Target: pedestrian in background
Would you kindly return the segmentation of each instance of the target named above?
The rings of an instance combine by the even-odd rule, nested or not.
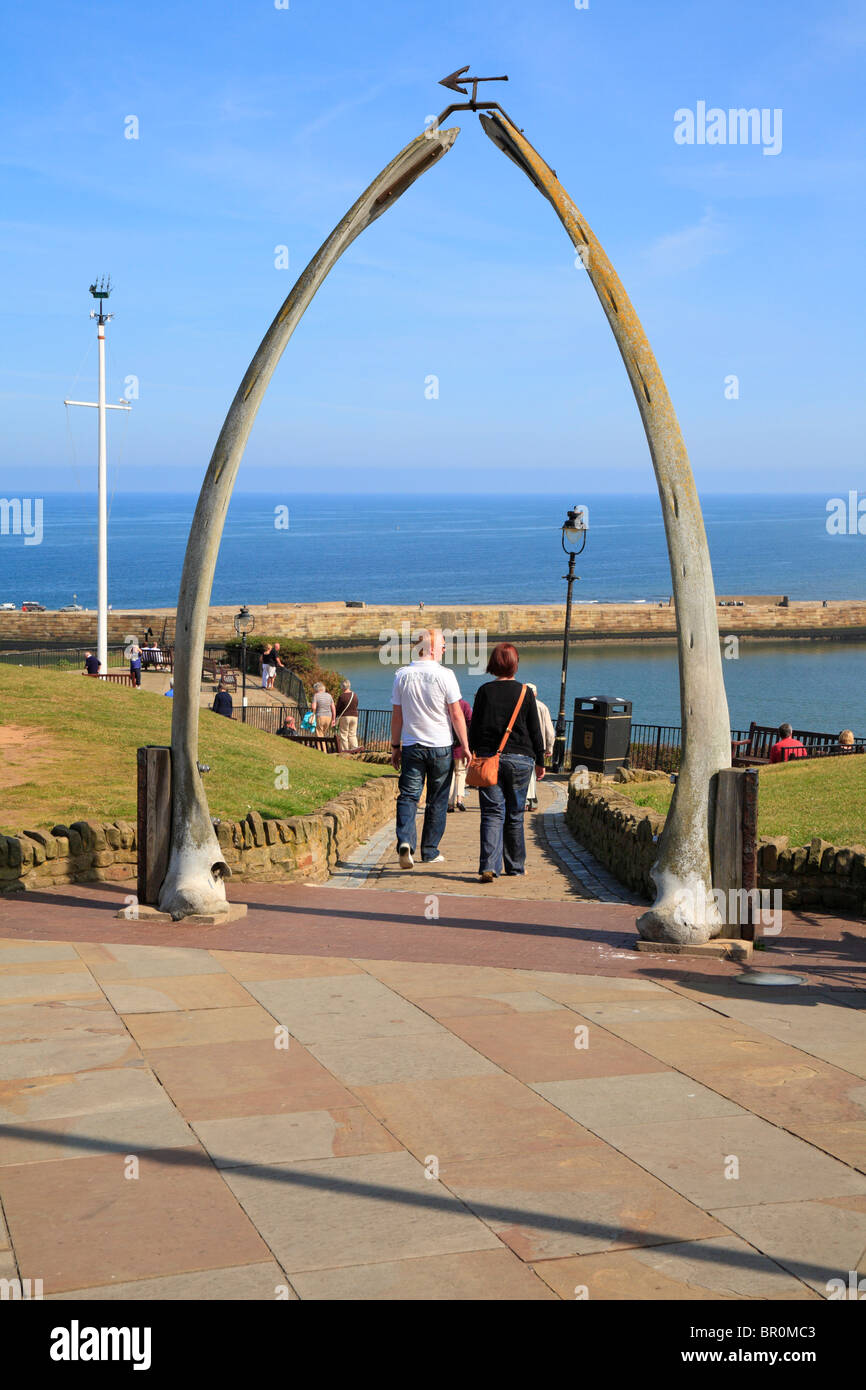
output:
[[[277,672],[277,668],[284,669],[284,664],[280,656],[280,645],[278,641],[274,646],[271,659],[271,672],[267,689],[273,689],[275,684],[275,677]]]
[[[336,702],[336,725],[338,748],[340,752],[355,751],[358,747],[357,731],[359,714],[358,695],[352,691],[350,680],[344,679],[341,686],[341,691]]]
[[[316,726],[316,731],[319,736],[327,736],[330,732],[336,713],[335,704],[333,698],[321,682],[315,682],[311,708],[315,718]]]
[[[134,688],[139,689],[141,685],[142,652],[135,639],[128,649],[130,673],[133,679],[134,684]]]
[[[550,711],[547,705],[537,698],[537,687],[534,683],[528,682],[528,688],[536,698],[536,703],[543,740],[545,757],[551,757],[555,742],[555,730]],[[527,792],[527,809],[534,812],[538,807],[537,789],[537,779],[534,767]]]
[[[468,764],[462,757],[458,756],[459,742],[455,734],[453,741],[453,768],[447,812],[466,811],[465,799],[466,777]],[[468,734],[472,717],[472,708],[465,699],[461,698],[459,703],[464,715]]]
[[[85,654],[85,670],[87,675],[93,677],[98,677],[101,665],[101,661],[92,652],[88,651]]]

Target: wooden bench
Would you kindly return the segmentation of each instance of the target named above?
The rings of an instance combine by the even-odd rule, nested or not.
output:
[[[322,736],[312,733],[294,733],[280,731],[283,736],[321,752],[325,753],[338,754],[338,749],[336,735]]]
[[[730,747],[733,767],[761,766],[769,764],[771,749],[780,738],[778,727],[757,725],[753,720],[750,726],[748,737],[740,740],[732,740]],[[803,744],[807,751],[807,755],[827,753],[838,749],[838,733],[825,733],[794,729],[792,736]],[[797,761],[802,760],[792,756],[788,761]]]
[[[134,686],[134,678],[130,672],[113,672],[109,673],[97,673],[97,679],[113,683]],[[88,672],[82,672],[81,675],[88,676]]]
[[[171,671],[173,667],[173,649],[156,645],[142,648],[142,670]]]
[[[226,665],[221,664],[217,666],[217,678],[219,682],[224,682],[227,688],[238,691],[238,683],[237,676],[233,669]]]

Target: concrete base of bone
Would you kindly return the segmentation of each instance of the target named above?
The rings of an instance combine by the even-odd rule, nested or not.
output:
[[[184,914],[183,918],[184,924],[197,925],[218,925],[241,919],[247,915],[247,904],[226,902],[222,905],[225,910],[201,913]],[[129,907],[119,911],[114,915],[120,919],[165,923],[179,920],[170,913],[153,906],[139,905],[136,910],[134,919],[129,917]]]
[[[640,939],[634,945],[638,951],[669,955],[702,956],[716,958],[726,958],[740,961],[752,959],[753,945],[751,941],[727,938],[717,938],[708,942],[678,943]]]

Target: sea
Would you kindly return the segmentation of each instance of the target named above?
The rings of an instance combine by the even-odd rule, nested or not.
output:
[[[577,560],[576,602],[667,601],[672,588],[658,495],[498,495],[494,485],[488,495],[311,494],[237,493],[228,512],[212,594],[213,604],[295,603],[342,600],[418,605],[555,603],[564,601],[566,560],[560,546],[560,529],[569,505],[587,507],[589,524],[586,548]],[[792,599],[866,599],[866,537],[828,531],[829,494],[720,494],[701,497],[718,595],[786,594]],[[866,642],[741,642],[737,658],[723,661],[732,727],[788,720],[797,727],[866,733]],[[36,600],[53,609],[72,602],[96,607],[96,497],[80,491],[43,496],[41,543],[27,545],[23,536],[0,534],[0,603]],[[117,492],[109,514],[109,600],[114,608],[175,606],[195,495]],[[580,643],[570,648],[567,714],[575,697],[610,694],[631,701],[636,722],[679,724],[677,655],[673,644]],[[393,670],[373,652],[324,653],[322,660],[350,677],[367,709],[388,707]],[[523,650],[520,672],[556,712],[562,651],[533,645]],[[469,702],[484,674],[457,666],[458,677]]]

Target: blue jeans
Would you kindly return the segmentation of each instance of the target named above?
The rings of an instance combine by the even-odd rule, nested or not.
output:
[[[401,844],[408,844],[414,855],[416,844],[416,818],[418,804],[426,781],[426,802],[421,841],[421,861],[426,862],[436,858],[439,844],[447,822],[447,801],[453,767],[452,746],[435,747],[413,744],[404,746],[401,751],[401,764],[396,812],[398,849]]]
[[[481,813],[481,846],[479,872],[491,871],[498,875],[502,873],[503,859],[506,873],[519,874],[524,872],[526,855],[523,820],[528,786],[535,765],[532,756],[504,753],[500,756],[498,785],[478,788]]]

